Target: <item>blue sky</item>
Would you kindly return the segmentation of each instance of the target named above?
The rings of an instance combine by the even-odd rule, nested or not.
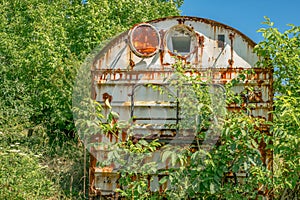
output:
[[[265,26],[261,24],[264,20],[264,16],[269,17],[275,24],[274,26],[278,28],[281,32],[289,28],[285,24],[292,24],[300,26],[300,0],[226,0],[184,0],[184,5],[179,9],[182,11],[182,15],[199,17],[211,19],[225,24],[237,29],[249,37],[255,42],[257,43],[263,39],[261,33],[257,33],[257,30]]]

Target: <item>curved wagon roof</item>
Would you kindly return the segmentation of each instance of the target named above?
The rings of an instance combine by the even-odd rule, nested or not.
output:
[[[192,21],[209,24],[209,25],[218,27],[222,27],[222,28],[230,30],[240,35],[244,38],[245,42],[246,40],[250,46],[254,47],[256,44],[254,41],[244,34],[238,30],[228,25],[218,22],[217,21],[205,18],[196,17],[188,16],[170,16],[172,17],[167,17],[153,20],[149,21],[149,23],[156,22],[164,20],[169,20],[174,19],[178,20],[179,19],[185,20]]]
[[[94,60],[93,69],[128,68],[129,65],[134,66],[136,62],[139,62],[141,57],[146,62],[152,62],[152,65],[169,66],[172,62],[173,50],[168,46],[172,46],[172,43],[170,34],[174,34],[170,30],[181,26],[188,31],[190,30],[196,37],[194,46],[198,50],[191,49],[190,55],[185,57],[187,62],[198,66],[197,68],[207,68],[211,67],[224,68],[232,67],[237,68],[250,68],[254,66],[258,59],[255,53],[253,53],[253,48],[257,44],[248,37],[236,29],[232,27],[213,20],[203,18],[183,16],[175,16],[152,20],[145,23],[136,24],[129,30],[122,33],[113,39],[100,51]],[[136,56],[132,47],[130,37],[131,31],[137,27],[146,24],[154,27],[159,34],[161,43],[160,44],[159,49],[152,57],[156,56],[157,62],[153,63],[155,60],[150,61],[151,57]],[[136,70],[132,66],[131,70]],[[160,59],[157,59],[159,54]]]

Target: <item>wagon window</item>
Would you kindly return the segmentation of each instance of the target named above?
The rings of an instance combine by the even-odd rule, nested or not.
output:
[[[197,48],[197,43],[196,34],[191,28],[184,25],[177,25],[173,27],[167,32],[167,33],[164,41],[169,52],[179,56],[186,56],[193,52],[196,46]]]
[[[149,57],[155,54],[159,50],[160,42],[160,36],[156,29],[152,25],[148,24],[142,24],[140,25],[135,27],[131,30],[130,35],[130,46],[132,50],[137,56],[142,57]]]
[[[181,54],[186,54],[190,53],[191,39],[191,37],[189,36],[176,36],[172,37],[172,39],[173,51]]]
[[[220,34],[219,36],[218,34],[218,48],[224,48],[225,38],[224,34]]]

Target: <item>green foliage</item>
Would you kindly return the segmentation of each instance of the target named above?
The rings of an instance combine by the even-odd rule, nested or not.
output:
[[[87,4],[82,4],[80,0],[76,1],[63,0],[59,1],[39,0],[11,0],[0,1],[0,97],[0,128],[1,138],[0,142],[1,170],[0,183],[1,187],[0,199],[45,199],[50,198],[55,199],[82,198],[83,173],[82,146],[78,145],[77,138],[74,134],[74,128],[72,108],[72,96],[74,79],[80,66],[88,54],[97,46],[118,33],[123,31],[136,23],[166,16],[179,14],[178,8],[183,1],[148,0],[144,1],[128,0],[89,0]],[[14,143],[20,143],[16,152],[11,152]]]
[[[45,130],[42,126],[37,127],[33,130],[29,129],[25,129],[21,125],[13,127],[13,123],[0,127],[0,165],[1,163],[0,182],[1,188],[0,195],[1,199],[70,199],[74,196],[78,198],[82,196],[83,166],[82,167],[83,157],[83,150],[77,140],[71,140],[65,137],[57,138],[50,143],[50,139]]]
[[[213,115],[216,111],[215,108],[219,105],[213,105],[214,103],[211,97],[211,93],[216,91],[209,91],[212,90],[212,86],[210,86],[211,80],[207,80],[207,84],[201,81],[199,75],[190,76],[187,74],[194,74],[195,69],[188,66],[184,66],[182,61],[178,60],[174,66],[175,70],[175,74],[176,78],[170,81],[170,86],[175,88],[176,96],[174,97],[180,106],[180,115],[183,116],[179,123],[182,130],[187,128],[192,129],[200,136],[206,133],[202,132],[209,129],[212,124]]]
[[[79,63],[68,47],[65,33],[63,13],[58,9],[59,5],[51,5],[37,1],[15,1],[11,2],[3,2],[1,8],[3,13],[1,21],[1,32],[0,36],[3,43],[0,50],[1,60],[1,81],[4,86],[1,90],[2,101],[6,103],[11,102],[15,105],[7,105],[8,109],[13,109],[12,114],[16,113],[26,120],[31,121],[35,125],[43,124],[48,127],[49,131],[60,130],[67,132],[71,130],[72,115],[70,111],[73,79],[76,72],[75,68]]]
[[[115,1],[92,0],[84,5],[77,1],[42,1],[32,0],[30,1],[1,1],[1,11],[0,36],[1,43],[0,50],[0,62],[1,66],[0,82],[4,87],[0,88],[1,103],[7,111],[2,115],[17,115],[24,120],[31,121],[33,126],[41,124],[47,126],[47,130],[52,134],[57,131],[61,131],[71,135],[74,128],[71,111],[73,82],[78,68],[88,54],[102,42],[131,26],[135,23],[165,16],[178,14],[177,7],[181,2],[147,1],[137,1],[133,0]],[[7,116],[2,117],[7,120]]]
[[[40,154],[34,154],[24,147],[21,143],[17,142],[13,143],[11,142],[8,144],[3,141],[5,138],[1,134],[0,138],[1,140],[0,147],[1,151],[0,152],[0,184],[1,188],[0,193],[0,197],[3,199],[45,199],[55,195],[55,187],[53,183],[47,177],[45,167],[39,164],[39,157],[43,156]]]
[[[259,30],[263,35],[265,39],[257,45],[255,50],[262,59],[258,64],[263,67],[274,67],[274,91],[275,95],[274,102],[274,120],[272,126],[273,144],[268,147],[274,151],[274,184],[273,186],[277,197],[290,199],[299,197],[300,160],[300,153],[299,145],[300,131],[299,127],[300,111],[299,103],[300,99],[300,61],[299,57],[300,53],[300,26],[289,25],[289,29],[281,33],[274,27],[274,23],[270,21],[270,19],[266,17],[266,21],[263,23],[268,26]]]
[[[241,96],[232,93],[231,87],[244,80],[245,74],[250,72],[241,73],[237,78],[233,80],[222,91],[212,91],[212,87],[209,80],[202,84],[199,76],[188,76],[190,70],[193,74],[193,70],[179,61],[175,65],[177,72],[176,86],[183,90],[182,83],[189,83],[188,88],[183,94],[190,94],[179,100],[181,104],[184,104],[185,115],[202,119],[194,122],[198,128],[195,137],[203,140],[203,144],[197,142],[196,151],[191,151],[184,149],[180,152],[172,150],[170,151],[163,151],[162,160],[170,159],[172,163],[180,163],[180,167],[165,171],[168,175],[160,183],[167,182],[172,186],[165,191],[167,199],[175,198],[176,199],[225,199],[248,198],[256,198],[257,194],[258,178],[253,172],[256,167],[262,166],[261,157],[258,147],[257,141],[261,140],[262,134],[254,127],[258,127],[262,122],[248,116],[247,112],[225,113],[225,105],[224,92],[226,92],[227,98],[227,103],[234,102],[242,105]],[[225,178],[228,173],[236,174],[241,172],[247,175],[243,184],[237,184],[237,180]],[[184,128],[190,128],[192,124],[184,123]],[[192,101],[197,96],[197,102]],[[218,141],[211,140],[217,137]],[[221,132],[221,135],[215,134]]]

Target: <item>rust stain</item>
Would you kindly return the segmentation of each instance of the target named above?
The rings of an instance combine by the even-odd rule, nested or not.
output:
[[[90,154],[90,160],[89,175],[90,185],[89,190],[89,194],[97,194],[98,191],[96,190],[95,186],[94,182],[95,184],[95,169],[97,160],[93,155],[93,153]],[[94,152],[92,147],[92,149],[91,152]]]
[[[188,59],[191,54],[185,57],[181,57],[170,52],[165,51],[166,48],[165,43],[161,43],[158,62],[162,66],[155,69],[147,69],[141,70],[135,69],[135,64],[132,52],[128,51],[126,61],[129,65],[129,69],[99,69],[105,63],[105,59],[98,62],[98,69],[92,67],[92,98],[96,99],[95,92],[97,87],[105,86],[107,78],[110,84],[118,84],[130,88],[130,84],[139,83],[141,78],[150,83],[157,81],[161,77],[167,78],[172,76],[175,70],[170,67],[164,67],[171,64],[166,61],[169,55],[183,59],[183,63],[190,63]],[[253,106],[248,114],[263,121],[272,120],[273,116],[269,111],[273,109],[272,105],[273,101],[272,85],[273,79],[272,70],[259,68],[253,68],[254,74],[248,74],[245,81],[240,83],[237,87],[238,91],[245,90],[246,86],[250,87],[255,86],[253,91],[248,91],[247,96],[243,96],[244,102],[240,104],[233,104],[227,105],[227,110],[232,112],[245,111],[250,102]],[[197,68],[192,71],[186,70],[186,74],[190,76],[197,76],[201,80],[207,80],[208,77],[213,77],[212,83],[222,84],[226,84],[245,70],[245,68],[239,67],[233,67],[234,63],[234,43],[235,35],[241,35],[243,39],[249,43],[248,48],[252,47],[256,44],[236,30],[228,26],[206,19],[187,17],[175,17],[180,25],[188,21],[194,21],[206,23],[213,27],[214,34],[217,35],[217,28],[223,28],[232,32],[229,35],[230,43],[231,47],[230,52],[230,57],[227,61],[231,68],[214,68],[209,74],[206,68]],[[193,56],[196,56],[195,62],[201,66],[204,46],[204,36],[197,34],[197,49],[193,52]],[[265,164],[269,166],[272,161],[272,152],[267,151],[265,141],[259,141],[259,149],[262,154],[262,159]],[[90,173],[94,174],[90,178],[91,187],[89,192],[95,194],[100,192],[94,188],[95,177],[95,158],[91,158]],[[168,133],[161,130],[155,136],[151,129],[153,135],[147,139],[162,138],[171,139],[176,135],[176,131],[169,131]],[[120,130],[120,134],[116,135],[110,134],[107,136],[110,142],[114,142],[119,140],[126,141],[127,137],[127,130]],[[143,40],[136,38],[136,44],[137,50],[141,53],[153,52],[152,49],[145,48],[137,42],[146,41],[152,42],[144,37]],[[263,125],[257,128],[264,134],[269,134],[269,127]],[[110,94],[106,93],[101,95],[104,102],[108,99],[110,103],[113,98]],[[120,101],[121,106],[127,109],[132,105],[130,101],[124,102]],[[168,187],[166,183],[158,188],[161,193]],[[135,144],[139,141],[140,136],[131,138]],[[166,30],[161,30],[159,33],[162,39],[165,34]],[[102,137],[95,137],[92,141],[102,141]],[[119,40],[116,40],[108,45],[115,45]],[[143,105],[145,108],[150,101],[145,101]],[[170,168],[167,160],[165,168]],[[113,184],[109,183],[107,185],[112,188]],[[134,123],[138,123],[138,119],[134,119]],[[215,55],[210,55],[208,59],[209,60]],[[148,187],[150,190],[150,181],[148,181]],[[238,62],[236,59],[236,65],[240,65]],[[117,102],[118,97],[114,96]],[[159,19],[158,22],[165,20]],[[192,30],[194,27],[188,27]],[[173,133],[171,137],[169,132]],[[113,168],[114,164],[109,167]],[[121,90],[126,92],[126,89]],[[194,60],[191,62],[193,65]]]
[[[125,142],[127,137],[127,133],[123,130],[121,134],[122,134],[122,142]]]
[[[147,24],[140,24],[132,29],[131,36],[131,44],[134,50],[133,52],[138,54],[137,55],[137,56],[148,57],[148,56],[152,56],[158,50],[160,42],[159,33],[151,26]]]
[[[233,68],[234,61],[233,57],[234,51],[234,47],[233,49],[234,41],[233,43],[235,35],[232,33],[229,34],[230,44],[230,54],[231,56],[229,60],[228,61],[228,62],[231,68],[232,66]]]
[[[197,56],[197,58],[196,62],[198,62],[201,67],[202,65],[203,54],[204,46],[204,40],[205,40],[204,36],[197,34],[198,38],[198,45],[200,49],[200,56]],[[198,61],[199,58],[199,63]]]
[[[104,93],[102,96],[102,98],[104,102],[108,99],[108,100],[111,104],[112,98],[112,96],[107,93]]]
[[[161,67],[162,71],[163,70],[165,65],[164,62],[165,51],[164,50],[166,49],[166,45],[165,42],[161,42],[160,51],[159,50],[159,55]],[[167,30],[160,30],[160,37],[163,38],[165,37],[166,31]]]
[[[179,18],[178,20],[177,18],[178,24],[184,24],[185,23],[185,19],[183,18]]]
[[[132,70],[135,66],[135,64],[133,60],[131,58],[129,61],[130,69]]]
[[[92,99],[96,99],[97,95],[95,87],[96,76],[95,75],[93,71],[91,74],[92,78],[91,79],[92,90],[91,88],[91,97]]]

